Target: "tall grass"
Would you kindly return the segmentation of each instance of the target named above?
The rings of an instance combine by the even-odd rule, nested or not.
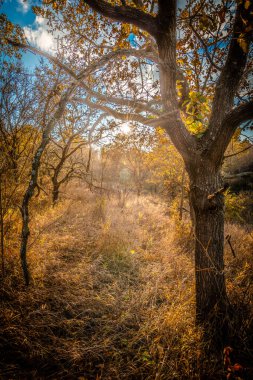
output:
[[[163,380],[174,379],[222,379],[223,375],[209,357],[205,357],[201,330],[194,327],[194,267],[192,249],[192,233],[187,219],[182,222],[168,216],[170,208],[155,197],[128,197],[124,208],[118,206],[118,199],[110,199],[90,193],[81,188],[70,191],[71,197],[53,208],[42,209],[33,219],[28,261],[33,275],[33,284],[28,290],[23,286],[18,261],[18,244],[14,245],[8,261],[8,276],[4,279],[1,290],[0,335],[0,377],[4,379],[137,379]],[[235,336],[234,343],[238,345],[241,360],[250,358],[252,343],[248,335],[252,328],[252,321],[250,311],[252,307],[250,283],[252,279],[252,238],[243,228],[236,225],[227,225],[227,231],[231,238],[236,257],[232,255],[229,245],[226,245],[226,265],[227,285],[231,301],[242,318],[241,329]]]

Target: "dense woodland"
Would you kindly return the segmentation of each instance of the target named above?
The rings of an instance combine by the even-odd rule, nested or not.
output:
[[[148,380],[189,379],[253,379],[253,96],[253,2],[249,0],[190,0],[177,2],[173,0],[44,0],[34,4],[33,11],[39,21],[43,20],[56,42],[52,51],[41,49],[30,41],[24,29],[10,21],[5,13],[0,15],[1,64],[0,85],[0,250],[1,255],[0,379],[77,379],[81,380],[138,379]],[[28,51],[41,58],[35,70],[26,66],[22,54]]]

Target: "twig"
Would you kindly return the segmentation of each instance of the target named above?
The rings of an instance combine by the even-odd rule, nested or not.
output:
[[[208,195],[207,199],[210,200],[217,196],[218,195],[224,193],[228,188],[229,187],[228,184],[225,184],[224,187],[221,188],[216,191],[212,194]]]
[[[231,240],[231,235],[227,235],[226,238],[227,241],[229,245],[234,258],[236,258],[236,254],[234,249],[233,248],[232,244],[230,240]]]
[[[224,159],[232,157],[237,155],[253,147],[253,145],[251,145],[235,153],[229,155],[225,155],[224,158]]]

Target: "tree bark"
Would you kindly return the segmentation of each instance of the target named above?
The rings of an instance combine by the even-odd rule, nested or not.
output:
[[[53,179],[53,185],[52,198],[52,202],[54,206],[57,202],[59,197],[59,188],[60,186],[58,182]]]
[[[5,275],[5,258],[4,235],[4,215],[3,208],[2,189],[2,173],[0,173],[0,226],[1,244],[1,258],[2,274],[3,278]]]
[[[56,110],[45,127],[44,131],[42,135],[42,139],[40,144],[34,156],[32,163],[31,178],[24,196],[22,203],[21,209],[22,219],[22,224],[21,241],[20,254],[21,264],[23,272],[24,277],[25,285],[28,286],[30,282],[30,275],[28,266],[27,261],[27,245],[30,233],[29,226],[29,205],[35,189],[37,186],[37,182],[41,160],[44,151],[49,142],[50,134],[55,125],[58,120],[60,120],[65,110],[66,104],[76,88],[76,84],[72,83],[70,86],[62,96],[59,102]]]
[[[86,173],[89,173],[90,169],[91,161],[92,152],[92,148],[91,144],[89,144],[88,159],[86,167]]]
[[[30,277],[29,270],[26,257],[27,251],[27,247],[28,239],[30,234],[29,225],[29,204],[32,197],[35,189],[37,185],[37,181],[39,169],[40,165],[41,157],[49,141],[48,133],[44,132],[40,146],[37,150],[32,163],[31,178],[23,199],[22,206],[21,205],[22,223],[21,243],[20,254],[21,264],[25,281],[25,285],[28,286],[30,282]]]
[[[179,216],[179,220],[182,220],[183,214],[184,195],[184,193],[185,187],[184,189],[185,183],[185,168],[183,168],[181,184],[181,197],[180,201]]]
[[[228,301],[227,300],[224,271],[224,198],[222,193],[216,190],[222,188],[222,181],[219,169],[216,168],[207,161],[200,159],[198,165],[195,160],[195,168],[188,170],[190,181],[190,201],[194,213],[195,233],[195,262],[196,296],[196,320],[197,324],[215,323],[215,330],[222,332],[225,319]]]

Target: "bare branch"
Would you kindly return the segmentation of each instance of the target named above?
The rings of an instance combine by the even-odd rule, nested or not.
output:
[[[76,75],[73,70],[71,70],[68,66],[63,63],[58,59],[52,55],[35,47],[16,41],[14,41],[10,39],[6,39],[8,43],[12,45],[13,46],[21,48],[44,57],[48,59],[73,77],[77,76]]]
[[[198,32],[194,27],[191,20],[190,21],[190,26],[193,32],[197,38],[200,42],[210,63],[210,64],[218,70],[220,71],[221,69],[221,67],[216,64],[213,60],[213,59],[210,54],[208,50],[208,48],[206,44]]]
[[[151,60],[155,63],[159,64],[160,62],[158,56],[151,52],[143,49],[120,49],[109,53],[105,55],[100,59],[95,61],[78,74],[77,74],[68,66],[52,55],[29,45],[10,40],[7,41],[11,44],[40,55],[48,59],[62,69],[73,78],[79,81],[85,77],[91,74],[95,71],[101,68],[111,60],[123,56],[132,56],[138,58],[143,58]],[[94,96],[100,100],[105,101],[124,106],[137,108],[141,111],[147,111],[159,115],[159,113],[151,106],[160,102],[144,102],[140,100],[128,99],[124,99],[110,96],[106,96],[91,89],[83,82],[79,82],[79,85],[86,90],[88,94]],[[181,81],[182,85],[182,96],[179,102],[179,106],[182,107],[183,102],[188,98],[189,90],[189,86],[182,71],[177,67],[177,79]]]
[[[95,61],[78,74],[78,78],[79,78],[84,75],[88,75],[101,68],[111,60],[122,56],[133,56],[139,58],[146,58],[151,60],[155,62],[158,62],[158,57],[157,57],[152,53],[145,50],[129,49],[120,49],[113,51],[106,54],[100,59]]]
[[[226,159],[240,154],[248,150],[253,147],[253,145],[251,145],[239,151],[232,154],[226,155],[225,154],[224,159]]]
[[[250,177],[248,178],[252,177],[253,179],[253,172],[240,172],[242,173],[230,174],[226,174],[224,175],[224,179],[228,180],[230,179],[243,178]]]
[[[82,141],[84,142],[81,142],[67,154],[66,153],[65,160],[66,160],[77,151],[77,150],[86,145],[88,145],[88,142],[86,141]]]
[[[101,114],[97,120],[95,121],[93,125],[90,129],[88,135],[88,143],[91,144],[91,140],[92,134],[96,128],[102,121],[104,119],[108,117],[109,116],[105,113],[102,113],[104,114]]]
[[[91,102],[90,100],[86,98],[87,99],[78,99],[80,102],[85,104],[92,109],[98,109],[117,119],[119,119],[125,121],[135,121],[141,123],[141,124],[155,127],[160,126],[164,126],[164,124],[168,124],[168,123],[173,115],[173,118],[176,111],[166,113],[155,119],[145,117],[139,114],[131,113],[119,112],[107,106],[96,103]],[[74,101],[74,99],[71,100]]]
[[[8,39],[8,43],[12,45],[29,51],[42,56],[48,59],[62,69],[72,77],[78,80],[82,77],[92,74],[95,71],[101,68],[111,60],[123,56],[128,56],[126,57],[132,56],[137,58],[141,58],[148,59],[156,63],[159,63],[159,58],[153,53],[149,51],[142,49],[136,50],[138,49],[119,49],[108,53],[104,55],[98,60],[93,61],[90,65],[86,67],[78,74],[77,74],[67,65],[62,62],[51,54],[29,45]]]
[[[134,108],[137,111],[145,111],[158,116],[160,115],[160,112],[152,108],[153,102],[143,102],[137,99],[136,100],[132,99],[114,97],[109,95],[104,95],[95,91],[91,89],[82,82],[81,87],[85,89],[85,90],[89,96],[95,97],[102,102],[111,103],[121,106],[130,107]],[[76,97],[72,99],[78,103],[82,103],[82,98]],[[158,104],[160,103],[156,103],[154,104]]]

